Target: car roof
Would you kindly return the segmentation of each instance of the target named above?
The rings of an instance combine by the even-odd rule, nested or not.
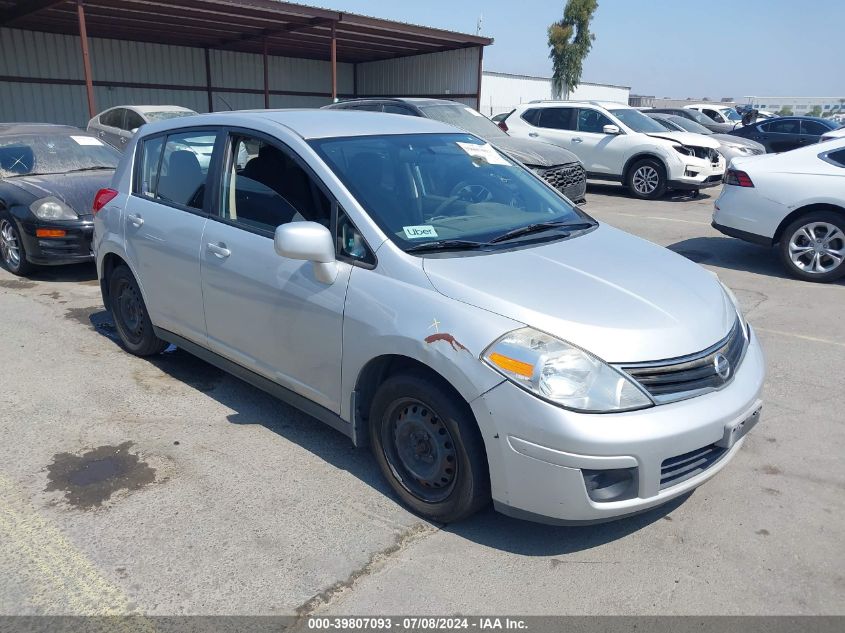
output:
[[[703,107],[701,108],[722,109],[728,109],[732,110],[735,109],[731,106],[723,103],[708,102],[700,103],[689,104],[682,107],[687,108],[696,108]]]
[[[552,107],[556,105],[587,105],[609,109],[636,109],[631,106],[619,102],[592,100],[538,100],[522,105],[530,107]]]
[[[177,111],[182,112],[180,111],[195,112],[192,110],[185,107],[172,105],[141,105],[127,104],[125,105],[119,105],[111,107],[103,111],[104,112],[120,108],[133,110],[140,113],[158,112]]]
[[[13,123],[0,123],[0,136],[13,136],[43,134],[69,135],[71,134],[90,135],[82,129],[73,126],[33,122],[15,122]]]
[[[451,100],[445,99],[414,97],[365,97],[361,98],[355,98],[344,100],[324,108],[329,109],[333,106],[337,106],[356,103],[379,102],[394,102],[403,103],[416,106],[435,105],[451,105],[463,107],[467,107],[465,104]]]
[[[146,125],[141,129],[144,136],[159,132],[201,125],[235,125],[247,127],[258,120],[286,127],[304,139],[403,134],[438,133],[467,133],[450,125],[422,117],[413,117],[372,112],[337,109],[281,109],[277,110],[252,110],[221,112],[167,120]]]

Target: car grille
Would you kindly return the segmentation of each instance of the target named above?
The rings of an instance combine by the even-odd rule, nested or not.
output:
[[[705,447],[680,455],[669,458],[662,462],[661,468],[660,490],[676,485],[705,471],[719,460],[728,450],[712,444]]]
[[[680,400],[722,388],[731,381],[741,362],[747,346],[747,334],[738,318],[728,336],[717,344],[697,354],[658,362],[624,365],[618,367],[625,372],[640,384],[653,398],[659,404]],[[719,362],[722,373],[717,369],[717,360]]]
[[[553,167],[548,169],[538,169],[537,174],[555,188],[562,192],[566,197],[575,202],[584,200],[586,189],[586,171],[580,163],[571,163],[565,165]]]

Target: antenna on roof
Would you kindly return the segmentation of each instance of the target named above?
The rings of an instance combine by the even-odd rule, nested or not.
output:
[[[476,31],[476,35],[481,35],[482,30],[483,26],[483,14],[482,12],[479,16],[477,23]]]

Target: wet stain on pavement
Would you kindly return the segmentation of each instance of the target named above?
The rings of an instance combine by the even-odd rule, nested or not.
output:
[[[49,483],[45,491],[64,491],[66,503],[81,509],[89,509],[101,506],[106,501],[116,492],[122,490],[137,490],[155,481],[155,470],[137,456],[129,452],[132,442],[125,442],[116,446],[102,446],[79,455],[68,453],[60,453],[54,456],[53,462],[47,466]]]
[[[763,474],[770,475],[778,475],[782,474],[782,470],[777,467],[772,465],[765,465],[760,469]]]
[[[0,280],[0,288],[13,289],[27,289],[35,287],[37,285],[33,282],[24,280]]]
[[[93,327],[91,320],[92,315],[102,309],[95,306],[91,307],[71,308],[66,310],[64,317],[69,320],[77,322],[90,327]]]
[[[769,536],[770,534],[770,532],[766,529],[761,529],[754,532],[758,535],[765,536]]]
[[[42,293],[41,296],[49,297],[50,298],[54,300],[58,300],[61,298],[61,294],[57,291],[52,291],[54,292],[46,293]]]

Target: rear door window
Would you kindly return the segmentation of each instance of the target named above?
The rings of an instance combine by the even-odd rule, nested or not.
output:
[[[540,110],[539,123],[539,127],[562,130],[576,130],[576,116],[577,108],[552,107],[554,108],[545,108]]]
[[[145,123],[144,119],[136,112],[130,110],[126,110],[126,114],[124,123],[122,129],[129,131],[139,128]]]
[[[820,136],[828,132],[830,130],[825,126],[817,121],[809,120],[801,120],[801,134],[815,136]]]
[[[103,113],[100,117],[100,124],[117,128],[123,128],[124,120],[125,108],[116,108]]]
[[[140,173],[137,182],[135,192],[145,197],[182,207],[199,210],[203,208],[209,170],[217,137],[216,131],[204,131],[178,132],[166,136],[153,137],[144,141],[141,145]]]
[[[776,119],[766,124],[766,133],[792,134],[800,134],[800,129],[799,122],[794,119]]]

